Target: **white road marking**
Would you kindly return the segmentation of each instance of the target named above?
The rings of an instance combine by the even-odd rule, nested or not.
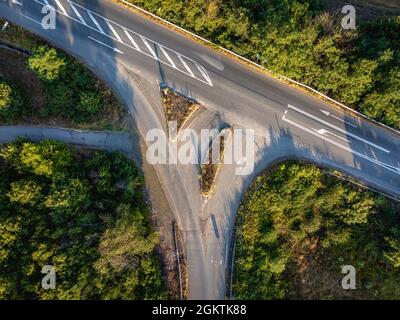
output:
[[[341,117],[338,117],[332,114],[328,111],[327,111],[320,109],[321,112],[325,114],[325,115],[329,117],[329,116],[347,124],[355,128],[358,128],[358,126],[352,123],[340,118]]]
[[[12,3],[15,4],[23,6],[24,5],[20,2],[16,0],[12,0]]]
[[[179,59],[182,63],[186,69],[189,73],[191,77],[195,77],[195,76],[192,71],[187,64],[180,54],[177,55]]]
[[[141,50],[134,39],[133,38],[130,34],[128,30],[124,28],[125,29],[123,29],[126,35],[131,42],[133,46],[134,46],[136,50],[141,51]]]
[[[390,151],[373,143],[366,140],[358,136],[329,123],[329,122],[323,120],[313,115],[298,108],[294,106],[289,104],[288,106],[289,108],[294,110],[327,126],[346,135],[363,142],[386,153],[390,153]]]
[[[177,68],[176,65],[169,55],[168,55],[167,51],[162,47],[164,46],[159,46],[160,49],[164,55],[170,63],[173,66],[171,67]]]
[[[141,39],[146,46],[150,52],[154,59],[159,60],[155,52],[151,46],[146,39],[147,38],[145,38],[142,36],[140,36]]]
[[[88,14],[91,19],[96,26],[99,32],[103,34],[105,34],[104,31],[98,22],[91,13],[90,11],[87,11]]]
[[[42,23],[28,16],[25,15],[21,15],[24,17],[29,20],[38,24],[41,26],[42,26]]]
[[[107,26],[109,27],[112,32],[119,42],[122,42],[122,39],[121,38],[112,25],[107,21],[106,22]]]
[[[338,138],[348,143],[350,143],[350,141],[342,137],[340,137],[340,136],[329,131],[324,129],[318,129],[320,130],[314,129],[313,130],[319,134],[327,136],[325,135],[329,134]]]
[[[117,48],[115,47],[113,47],[102,42],[90,36],[88,36],[88,38],[98,43],[111,49],[115,52],[117,52],[121,54],[124,54],[124,52],[123,52]]]
[[[206,71],[202,66],[195,62],[194,62],[197,68],[206,80],[210,86],[213,86],[212,82]]]
[[[94,16],[97,16],[107,22],[109,22],[116,26],[121,28],[125,31],[136,35],[142,38],[146,38],[128,28],[127,28],[92,11],[72,1],[68,0],[70,4],[71,3],[76,7],[78,7],[86,11],[94,23],[98,23]],[[164,47],[175,54],[180,56],[196,65],[199,70],[204,78],[202,79],[193,75],[194,78],[199,81],[212,87],[213,83],[204,68],[195,61],[190,58],[180,54],[174,50],[170,48]],[[175,69],[176,70],[188,75],[185,71],[178,68],[174,68],[174,66],[165,61],[161,60],[155,55],[146,53],[139,48],[135,41],[131,41],[133,45],[123,42],[120,43],[143,54],[149,57],[157,60],[166,65]],[[105,33],[101,26],[97,24],[97,29],[73,17],[69,16],[67,17],[78,23],[83,25],[88,28],[114,40],[119,40]],[[46,5],[42,2],[47,0],[32,0],[41,5]],[[152,40],[151,41],[159,47],[164,46]],[[59,13],[63,13],[55,9]],[[128,36],[128,38],[132,39],[132,37]]]
[[[72,2],[68,0],[68,2],[71,8],[78,17],[82,23],[82,24],[87,25],[85,21],[77,9]]]
[[[353,150],[352,149],[342,145],[339,143],[323,135],[319,134],[313,130],[305,127],[297,123],[286,118],[286,115],[282,115],[282,120],[313,135],[318,137],[334,145],[351,153],[380,166],[388,170],[400,175],[400,168],[391,165],[380,161],[369,157],[357,151]]]
[[[69,15],[64,7],[60,2],[59,0],[54,0],[57,5],[60,9],[62,13],[63,14],[68,17]]]

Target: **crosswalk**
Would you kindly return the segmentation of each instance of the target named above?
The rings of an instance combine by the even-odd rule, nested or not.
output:
[[[176,51],[146,37],[87,8],[70,0],[33,0],[39,4],[52,6],[59,14],[64,16],[111,39],[162,63],[203,83],[212,86],[214,86],[205,68],[197,62]]]

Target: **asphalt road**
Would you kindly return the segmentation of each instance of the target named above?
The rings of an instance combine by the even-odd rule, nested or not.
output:
[[[189,282],[189,297],[195,299],[215,299],[224,297],[226,259],[237,206],[243,193],[253,178],[269,164],[279,159],[291,157],[308,159],[322,165],[338,169],[359,179],[370,186],[394,197],[400,197],[400,140],[398,135],[388,130],[338,110],[321,101],[287,85],[252,70],[195,42],[130,12],[110,1],[60,0],[48,0],[58,11],[56,30],[45,30],[41,27],[43,0],[1,0],[0,5],[0,16],[29,29],[68,51],[88,64],[97,75],[107,82],[128,107],[143,138],[150,129],[158,128],[165,129],[165,121],[157,94],[159,83],[164,83],[194,98],[209,108],[189,125],[196,130],[229,123],[235,128],[251,129],[255,130],[256,154],[256,165],[253,173],[246,176],[235,176],[235,165],[224,165],[218,178],[216,192],[213,197],[207,200],[201,198],[199,191],[196,165],[155,165],[156,170],[169,202],[184,233],[188,260]]]

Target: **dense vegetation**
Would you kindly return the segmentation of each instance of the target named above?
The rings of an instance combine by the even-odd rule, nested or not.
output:
[[[0,65],[3,79],[0,78],[0,83],[7,82],[9,86],[23,98],[18,100],[14,98],[15,103],[6,109],[1,107],[2,102],[0,102],[0,123],[43,123],[52,118],[52,123],[56,122],[65,125],[82,128],[109,129],[117,127],[118,118],[123,112],[122,108],[109,90],[82,64],[65,53],[50,46],[28,32],[11,24],[5,31],[0,32],[0,38],[7,42],[32,52],[32,56],[19,55],[1,48],[0,57],[4,59],[4,66]],[[14,69],[6,69],[7,63],[16,65]],[[2,96],[5,89],[0,85],[0,98],[3,102]],[[23,60],[22,66],[18,63]],[[26,80],[27,75],[31,78]]]
[[[262,64],[271,70],[307,84],[376,119],[396,128],[400,128],[400,17],[383,17],[375,21],[364,23],[358,20],[357,31],[344,31],[341,26],[341,16],[333,16],[325,11],[320,0],[161,0],[129,0],[134,3],[170,21],[194,32],[224,47]]]
[[[0,77],[0,116],[7,116],[11,114],[21,112],[24,103],[24,99],[19,88],[15,85],[5,81]]]
[[[27,64],[30,69],[35,72],[40,79],[44,82],[48,98],[48,102],[47,107],[42,110],[44,116],[55,116],[60,115],[65,118],[77,122],[87,122],[93,119],[103,109],[103,100],[100,92],[95,86],[95,80],[84,66],[61,53],[57,53],[56,49],[45,46],[39,46],[34,51],[33,55],[27,60]]]
[[[148,225],[148,208],[143,198],[143,180],[132,162],[119,153],[93,152],[82,150],[72,150],[63,144],[51,141],[45,141],[37,144],[22,139],[1,148],[0,155],[0,299],[154,299],[166,297],[159,261],[153,251],[158,242],[158,234],[153,232]],[[44,265],[53,265],[56,269],[56,290],[43,290],[40,282],[44,276],[41,272]]]
[[[237,298],[252,299],[281,299],[285,298],[316,299],[341,298],[367,298],[400,299],[400,207],[383,198],[366,191],[357,189],[346,183],[328,176],[312,165],[288,162],[280,165],[256,179],[239,209],[235,268],[233,293]],[[356,268],[357,289],[348,291],[341,288],[341,281],[344,276],[341,272],[342,265],[351,265]]]

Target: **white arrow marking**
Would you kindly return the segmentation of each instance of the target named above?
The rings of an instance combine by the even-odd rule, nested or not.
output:
[[[351,153],[378,165],[388,170],[397,173],[395,174],[400,174],[400,168],[394,166],[380,161],[369,157],[363,154],[352,149],[342,145],[339,143],[324,136],[319,135],[315,131],[305,127],[297,123],[286,118],[286,115],[282,115],[282,120],[315,136],[319,137],[324,140],[330,143]]]
[[[350,143],[351,142],[347,140],[342,137],[324,129],[318,129],[320,130],[314,129],[312,129],[316,132],[321,135],[327,136],[327,134],[331,134],[331,135],[340,139],[346,142]]]
[[[386,153],[390,153],[390,151],[364,139],[343,129],[331,124],[330,123],[319,118],[296,107],[292,105],[288,105],[289,108],[298,112],[321,123],[333,129],[353,138],[363,142],[376,148]]]
[[[358,126],[350,122],[346,121],[343,119],[341,119],[341,118],[331,114],[329,111],[327,111],[320,109],[321,112],[325,114],[325,115],[329,117],[329,116],[336,119],[349,125],[355,128],[358,128]]]
[[[117,48],[110,46],[96,39],[91,37],[92,36],[88,36],[88,38],[98,43],[111,49],[115,52],[117,52],[121,54],[124,54],[124,52],[123,52]]]

